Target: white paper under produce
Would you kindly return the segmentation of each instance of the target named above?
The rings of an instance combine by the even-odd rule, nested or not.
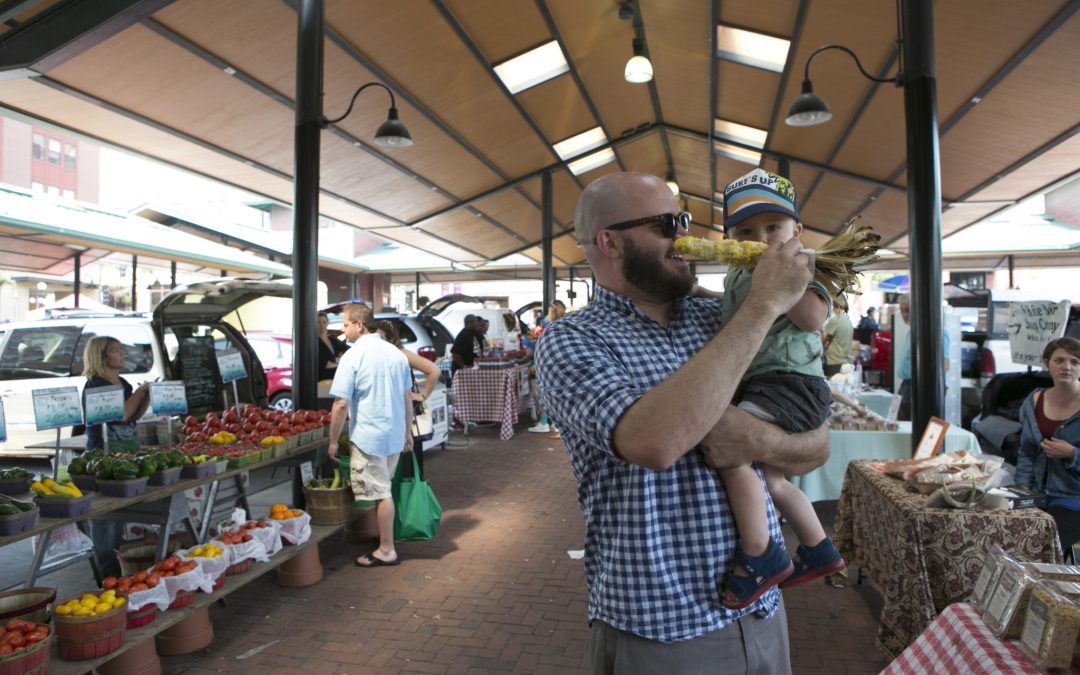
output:
[[[158,611],[165,611],[172,602],[168,591],[164,583],[159,583],[156,587],[145,590],[130,593],[127,597],[127,612],[134,612],[152,604],[156,605]]]
[[[291,544],[297,545],[305,543],[310,537],[311,533],[310,523],[311,519],[309,514],[305,512],[300,516],[292,519],[273,521],[277,523],[280,527],[282,537]]]
[[[202,590],[207,593],[212,593],[215,579],[203,570],[200,559],[194,559],[201,564],[194,569],[181,575],[170,577],[164,577],[160,579],[168,590],[170,603],[176,600],[178,594],[184,591]]]
[[[223,546],[227,552],[230,565],[234,565],[250,559],[259,562],[266,562],[270,559],[266,552],[265,545],[258,539],[253,537],[250,541],[238,544],[231,544]]]
[[[220,541],[215,540],[207,543],[213,544],[224,552],[220,556],[214,557],[190,556],[191,549],[182,550],[176,553],[182,560],[194,560],[200,563],[202,570],[213,579],[216,579],[223,575],[230,564],[228,553],[228,548]]]
[[[282,549],[282,545],[280,528],[277,521],[267,521],[269,526],[265,528],[256,528],[245,531],[253,535],[254,539],[262,543],[266,552],[267,556],[272,556]]]

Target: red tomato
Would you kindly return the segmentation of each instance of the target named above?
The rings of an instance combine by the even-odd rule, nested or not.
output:
[[[157,573],[153,573],[147,576],[146,585],[150,588],[154,588],[159,585],[160,581],[160,575]]]
[[[117,588],[118,582],[118,578],[110,576],[105,578],[102,583],[102,588],[105,590],[111,590]]]
[[[25,635],[25,641],[27,645],[34,644],[49,636],[48,629],[41,627]]]
[[[134,592],[144,591],[149,589],[148,585],[144,583],[137,583],[132,586],[131,590],[134,594]]]
[[[14,650],[11,644],[5,643],[0,643],[0,655],[11,654]]]

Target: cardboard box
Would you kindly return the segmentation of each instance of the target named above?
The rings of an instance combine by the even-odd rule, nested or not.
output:
[[[986,508],[1001,510],[1010,510],[1040,507],[1045,503],[1045,496],[1041,493],[1036,492],[1017,486],[1011,486],[1006,488],[994,488],[988,491],[983,503]]]

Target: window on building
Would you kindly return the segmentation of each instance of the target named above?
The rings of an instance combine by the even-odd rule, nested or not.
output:
[[[36,160],[41,160],[45,159],[45,139],[42,134],[34,133],[32,135],[32,158]]]
[[[76,146],[64,143],[64,168],[73,170],[76,168],[77,154]]]
[[[59,165],[61,160],[61,144],[59,140],[50,138],[48,139],[47,152],[47,158],[49,163],[55,164]]]
[[[62,190],[62,195],[64,199],[68,199],[75,200],[75,191],[68,189]]]
[[[32,192],[39,193],[45,193],[45,186],[42,182],[33,181],[31,184],[31,188]]]

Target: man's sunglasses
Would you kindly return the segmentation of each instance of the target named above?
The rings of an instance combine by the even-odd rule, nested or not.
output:
[[[614,224],[601,228],[609,230],[624,230],[643,225],[659,224],[662,235],[666,237],[673,238],[679,232],[688,233],[692,218],[691,214],[686,212],[676,214],[666,213]]]

